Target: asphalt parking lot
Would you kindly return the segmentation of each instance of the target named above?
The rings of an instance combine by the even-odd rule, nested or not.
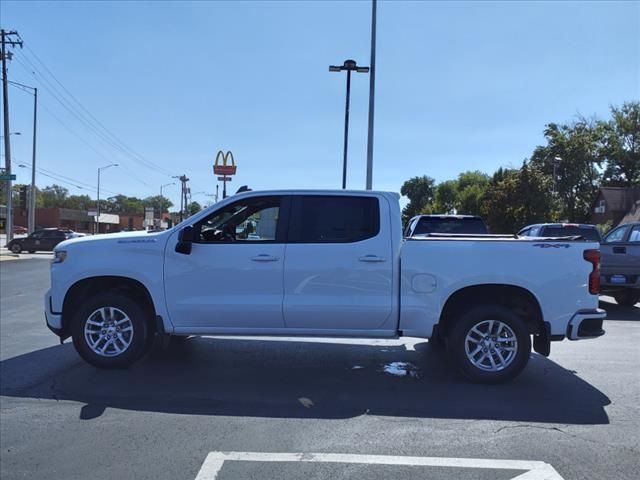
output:
[[[601,306],[609,311],[605,336],[593,341],[553,343],[550,359],[534,354],[525,372],[512,384],[493,386],[469,385],[421,340],[348,340],[197,338],[154,352],[129,370],[100,371],[82,362],[68,341],[62,346],[44,325],[42,297],[49,284],[47,255],[0,262],[0,477],[4,480],[23,478],[73,479],[246,479],[342,478],[463,479],[635,479],[640,468],[640,308],[622,308],[604,296]]]

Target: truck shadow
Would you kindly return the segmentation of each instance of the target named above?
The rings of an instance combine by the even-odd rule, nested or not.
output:
[[[599,307],[607,311],[607,318],[611,320],[620,321],[640,321],[640,308],[636,306],[628,307],[619,305],[612,300],[600,298]]]
[[[88,419],[100,416],[106,408],[185,414],[298,418],[348,418],[366,414],[402,417],[421,417],[463,419],[483,419],[572,424],[608,424],[609,420],[604,408],[611,400],[576,374],[534,353],[525,371],[513,383],[491,386],[469,384],[451,369],[443,358],[425,343],[416,344],[413,350],[403,345],[383,346],[352,344],[321,343],[299,340],[271,340],[191,338],[181,344],[155,351],[128,370],[98,370],[81,361],[70,344],[47,348],[0,362],[2,377],[0,394],[9,397],[66,400],[84,403],[79,418]],[[394,362],[407,362],[414,365],[406,376],[395,376],[383,371],[384,366]]]

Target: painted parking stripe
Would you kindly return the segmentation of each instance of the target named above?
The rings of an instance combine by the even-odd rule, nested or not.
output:
[[[511,480],[563,480],[556,470],[550,465],[544,462],[536,461],[492,459],[430,457],[391,456],[350,454],[314,453],[274,453],[252,452],[221,452],[215,451],[208,454],[195,480],[216,480],[225,461],[278,462],[340,463],[379,465],[386,465],[465,468],[502,470],[526,470],[526,472],[515,477]]]

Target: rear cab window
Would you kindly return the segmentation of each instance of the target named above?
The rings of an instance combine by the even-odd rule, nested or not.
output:
[[[291,212],[288,239],[289,243],[350,243],[362,241],[377,236],[380,230],[380,210],[378,197],[366,197],[331,195],[302,195],[294,197]]]
[[[487,234],[488,231],[482,219],[478,218],[433,217],[421,217],[412,234],[417,235],[433,233],[458,234]]]

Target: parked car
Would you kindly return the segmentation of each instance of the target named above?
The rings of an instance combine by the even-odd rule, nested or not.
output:
[[[403,242],[398,194],[379,192],[309,191],[249,192],[234,195],[192,216],[170,230],[156,233],[129,232],[72,239],[57,245],[51,267],[51,285],[44,302],[47,326],[63,340],[70,337],[82,358],[97,367],[114,368],[129,366],[143,355],[155,334],[164,342],[172,336],[203,335],[290,335],[395,338],[402,336],[430,338],[436,347],[446,345],[455,364],[472,381],[492,383],[513,379],[526,365],[532,349],[549,356],[551,341],[600,337],[606,312],[598,308],[599,274],[599,243],[567,240],[531,241],[517,238],[411,237]],[[237,227],[251,220],[258,236],[240,235]]]
[[[519,231],[517,235],[521,237],[546,237],[544,238],[557,237],[580,236],[585,240],[590,241],[600,242],[602,239],[600,232],[595,225],[587,224],[561,223],[545,223],[526,226]]]
[[[483,235],[489,233],[488,228],[480,216],[465,215],[437,214],[439,215],[419,215],[412,218],[408,223],[404,233],[404,237],[411,237],[419,235],[440,234],[472,234]]]
[[[25,250],[31,253],[38,251],[53,251],[57,244],[65,240],[78,237],[83,235],[68,229],[46,228],[35,231],[27,237],[15,238],[5,246],[14,253],[20,253]]]
[[[18,235],[22,235],[27,233],[28,231],[28,229],[24,227],[16,225],[14,225],[13,228],[13,233]]]
[[[632,306],[640,301],[640,222],[636,222],[618,226],[605,235],[601,248],[602,261],[601,268],[601,283],[603,292],[613,296],[618,304]]]

